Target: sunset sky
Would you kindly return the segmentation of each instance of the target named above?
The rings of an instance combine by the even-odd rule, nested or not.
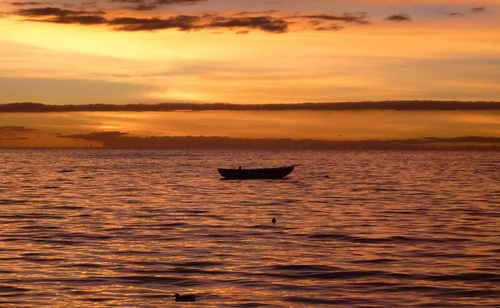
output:
[[[0,103],[33,102],[48,104],[150,104],[176,102],[245,104],[402,100],[477,101],[500,101],[500,2],[496,0],[407,0],[324,0],[297,1],[189,0],[117,0],[77,1],[41,0],[37,1],[0,1]],[[348,112],[256,112],[208,111],[199,113],[95,112],[35,114],[31,113],[0,113],[0,146],[33,146],[43,138],[48,146],[68,145],[69,140],[56,137],[63,134],[117,131],[143,136],[199,135],[266,138],[369,139],[480,136],[500,136],[499,109],[493,111],[417,112],[376,111]]]

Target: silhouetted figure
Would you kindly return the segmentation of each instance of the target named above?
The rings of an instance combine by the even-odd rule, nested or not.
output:
[[[275,224],[276,222],[276,220],[273,216],[272,221],[272,223]]]

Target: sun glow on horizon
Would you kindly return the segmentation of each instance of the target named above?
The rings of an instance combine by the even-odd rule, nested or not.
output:
[[[66,143],[66,146],[88,146],[89,142],[73,139],[58,138],[64,135],[84,135],[99,132],[117,132],[131,137],[196,136],[263,139],[286,138],[295,140],[304,139],[345,141],[415,139],[430,137],[451,138],[466,136],[483,136],[487,137],[500,136],[500,115],[498,111],[421,111],[417,112],[405,111],[219,111],[187,112],[96,112],[54,113],[43,114],[42,122],[39,114],[0,114],[0,120],[5,126],[0,128],[0,147],[7,147],[16,145],[21,146],[60,146]],[[24,129],[23,123],[32,123]]]
[[[288,0],[287,4],[265,1],[253,2],[218,0],[176,2],[164,1],[148,2],[150,6],[137,6],[138,2],[125,0],[111,1],[97,0],[91,5],[80,5],[64,0],[55,0],[50,3],[6,2],[0,4],[0,45],[0,103],[35,102],[50,104],[125,104],[179,102],[251,104],[398,100],[495,101],[500,100],[500,17],[500,2],[491,0],[481,2],[448,0],[442,1],[419,0],[410,2],[360,0],[354,1]],[[1,128],[13,125],[36,129],[53,134],[89,133],[115,130],[128,134],[147,135],[215,135],[236,137],[344,139],[401,138],[498,134],[498,121],[480,112],[467,115],[463,112],[454,119],[446,113],[400,113],[401,119],[390,113],[387,119],[377,113],[363,112],[354,117],[354,113],[303,113],[303,118],[294,113],[257,113],[204,112],[200,113],[130,114],[72,114],[75,118],[59,127],[39,124],[36,118],[24,115],[13,117],[27,121],[16,124],[2,116]],[[58,123],[63,119],[51,116],[46,116]]]

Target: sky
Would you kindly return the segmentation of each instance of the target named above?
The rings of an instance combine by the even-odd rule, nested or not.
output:
[[[0,1],[0,104],[31,102],[60,105],[97,104],[151,104],[164,103],[297,104],[305,102],[347,102],[401,100],[474,101],[500,101],[500,2],[496,0],[385,0],[311,0],[307,1],[233,0],[98,0],[66,1],[56,0],[16,1]],[[197,135],[268,138],[368,139],[480,136],[499,136],[499,111],[411,112],[375,111],[355,112],[236,112],[227,111],[193,113],[97,112],[34,114],[0,113],[0,146],[34,145],[44,139],[47,146],[68,145],[68,141],[57,135],[114,131],[147,136]]]

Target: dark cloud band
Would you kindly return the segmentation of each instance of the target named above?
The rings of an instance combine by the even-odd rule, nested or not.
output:
[[[103,16],[104,13],[100,11],[85,11],[69,10],[52,7],[45,7],[43,8],[37,8],[23,9],[16,11],[17,15],[33,18],[38,21],[43,21],[48,22],[70,24],[80,24],[87,25],[104,24],[108,22]]]
[[[500,149],[500,137],[489,137],[473,136],[453,138],[433,138],[390,140],[333,141],[327,140],[317,140],[305,139],[297,140],[284,138],[280,139],[258,139],[244,138],[180,136],[161,136],[145,137],[131,136],[126,133],[115,131],[113,132],[96,132],[88,134],[60,135],[60,138],[77,139],[100,143],[103,147],[114,148],[130,148],[177,149],[208,149],[212,148],[219,149],[290,149],[301,150],[305,149],[332,150],[404,150],[440,149],[435,145],[446,144],[448,149],[459,149],[496,150]]]
[[[24,17],[32,21],[68,24],[97,25],[107,25],[119,31],[152,31],[168,29],[176,29],[181,31],[202,30],[232,30],[240,33],[255,30],[259,30],[270,33],[287,33],[291,25],[304,21],[310,25],[313,30],[340,30],[344,28],[343,24],[365,25],[370,23],[367,13],[354,13],[307,15],[280,16],[279,12],[274,11],[263,13],[242,12],[231,14],[217,13],[144,18],[130,17],[119,17],[109,18],[105,11],[98,10],[94,11],[84,9],[80,10],[63,9],[56,7],[37,7],[16,10],[13,14]],[[113,0],[112,2],[128,3],[141,6],[145,10],[152,6],[185,3],[183,4],[193,3],[199,1],[169,1],[161,0],[151,1],[121,0]]]
[[[155,10],[162,6],[175,5],[189,5],[204,2],[207,0],[154,0],[150,1],[142,0],[112,0],[109,2],[116,3],[124,3],[132,5],[132,6],[126,8],[139,11],[144,11]]]
[[[355,102],[321,103],[285,104],[257,104],[251,105],[218,103],[212,104],[178,103],[150,104],[130,104],[124,105],[102,104],[70,105],[48,105],[37,103],[22,103],[0,104],[0,113],[13,112],[27,112],[32,113],[55,112],[104,112],[127,111],[133,112],[150,111],[183,111],[187,110],[196,111],[285,111],[301,110],[318,111],[342,111],[375,110],[414,111],[441,111],[464,110],[491,110],[500,111],[500,102],[463,102],[457,101],[453,102],[447,101],[383,101],[379,102]]]
[[[141,18],[125,17],[110,19],[105,19],[103,11],[69,10],[52,7],[39,8],[21,9],[16,11],[17,15],[30,18],[35,21],[44,22],[93,25],[100,24],[105,24],[121,31],[150,31],[168,29],[175,29],[183,31],[210,29],[243,29],[247,30],[258,29],[266,32],[277,33],[282,33],[288,31],[288,22],[283,19],[266,16],[228,16],[216,14],[192,15],[181,15],[165,18]]]
[[[15,15],[26,17],[31,21],[59,23],[64,24],[99,25],[107,25],[118,31],[153,31],[169,29],[174,29],[182,31],[207,30],[230,30],[240,33],[246,33],[254,30],[258,30],[270,33],[288,33],[292,27],[299,27],[320,31],[336,31],[344,29],[348,25],[368,25],[372,23],[367,12],[343,13],[299,14],[289,15],[273,10],[261,13],[255,12],[211,13],[203,13],[188,15],[180,15],[145,17],[124,16],[116,17],[117,13],[125,14],[131,10],[142,11],[151,11],[158,10],[165,6],[178,5],[193,5],[206,2],[209,0],[107,0],[108,3],[122,4],[126,7],[111,9],[109,8],[95,11],[87,10],[88,6],[80,6],[80,10],[76,9],[66,9],[78,7],[73,5],[68,5],[63,8],[55,7],[36,7],[48,2],[10,2],[8,3],[19,8],[33,6],[34,8],[19,9],[14,11]],[[384,21],[397,22],[409,22],[414,21],[410,15],[403,13],[397,13],[386,17]],[[488,9],[484,7],[473,7],[468,10],[469,13],[483,13]],[[446,16],[457,17],[465,13],[451,12]],[[435,14],[444,14],[442,11]]]

